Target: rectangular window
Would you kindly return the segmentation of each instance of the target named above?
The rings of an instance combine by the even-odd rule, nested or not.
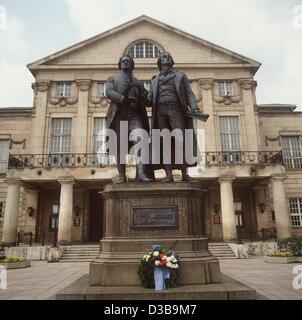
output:
[[[153,58],[154,56],[154,45],[150,43],[145,43],[145,57],[148,58]]]
[[[108,164],[109,161],[107,149],[106,151],[105,147],[105,138],[102,131],[106,129],[106,118],[102,118],[98,117],[100,118],[94,118],[93,133],[93,162],[98,165],[104,165]]]
[[[68,118],[58,118],[56,119],[52,119],[51,129],[50,146],[50,152],[52,156],[50,157],[50,161],[49,165],[54,166],[67,166],[71,165],[70,161],[71,161],[70,153],[71,149],[71,133],[72,119]]]
[[[287,169],[302,169],[302,157],[301,150],[300,137],[298,136],[290,136],[286,137],[281,137],[282,148],[283,150],[283,154],[285,165]]]
[[[302,198],[291,198],[289,199],[290,205],[290,211],[292,223],[293,228],[294,227],[302,227]]]
[[[135,46],[135,58],[144,58],[145,54],[145,45],[144,43],[140,43],[136,45]]]
[[[9,150],[9,140],[0,140],[0,174],[2,174],[6,173],[8,168]]]
[[[60,98],[64,97],[66,98],[70,98],[72,93],[72,84],[70,83],[57,83],[56,86],[56,98]]]
[[[219,118],[220,134],[222,154],[222,162],[227,163],[242,163],[241,150],[240,140],[239,121],[239,117],[235,116],[224,116]]]
[[[106,84],[104,83],[97,83],[97,88],[96,93],[97,97],[101,98],[106,97]]]
[[[218,82],[219,88],[219,95],[223,97],[228,96],[235,96],[234,89],[234,85],[233,81],[220,81]]]

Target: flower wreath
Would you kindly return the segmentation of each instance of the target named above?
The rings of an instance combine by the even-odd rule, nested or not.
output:
[[[155,288],[154,270],[157,266],[157,268],[164,268],[169,274],[169,278],[167,282],[167,287],[174,288],[178,286],[178,282],[180,273],[179,266],[179,259],[176,253],[159,245],[155,245],[149,253],[145,255],[140,261],[138,270],[138,274],[140,278],[142,285],[146,288]]]

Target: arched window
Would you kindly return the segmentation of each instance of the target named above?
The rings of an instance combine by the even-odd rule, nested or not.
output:
[[[160,48],[159,50],[158,46],[151,42],[146,41],[143,41],[139,42],[134,45],[129,49],[128,54],[130,56],[133,58],[158,58],[160,53]]]

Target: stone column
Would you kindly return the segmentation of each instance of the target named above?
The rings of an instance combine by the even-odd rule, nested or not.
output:
[[[2,243],[9,246],[14,246],[16,243],[18,223],[19,204],[20,194],[21,180],[16,178],[10,178],[5,181],[8,185],[5,210],[3,229]]]
[[[72,241],[73,214],[73,191],[74,179],[71,177],[67,177],[65,178],[61,178],[57,180],[61,184],[60,207],[59,220],[58,239],[58,243],[61,245],[70,244]]]
[[[243,102],[244,106],[245,130],[246,128],[246,140],[247,142],[246,151],[258,151],[260,143],[259,142],[258,126],[255,107],[254,90],[258,83],[251,79],[240,79],[239,83],[242,89]]]
[[[200,79],[199,84],[202,90],[203,110],[204,113],[209,115],[210,116],[208,120],[204,125],[204,127],[206,131],[206,142],[205,140],[206,147],[206,151],[213,151],[213,152],[217,151],[217,144],[215,132],[216,132],[215,127],[214,121],[213,100],[213,90],[214,80],[212,79]]]
[[[219,180],[220,185],[221,199],[222,222],[223,233],[223,237],[224,241],[233,241],[237,239],[236,218],[235,214],[234,203],[232,183],[235,179],[232,177],[221,177]]]
[[[91,84],[91,80],[77,80],[77,86],[79,91],[78,110],[75,134],[76,132],[76,141],[75,139],[76,146],[76,153],[80,153],[85,154],[87,153],[87,141],[88,115],[89,95],[89,91]]]
[[[32,123],[33,123],[32,128],[33,128],[32,133],[32,154],[44,154],[44,146],[46,114],[47,108],[48,96],[48,92],[50,85],[50,81],[41,81],[33,84],[33,88],[36,96],[35,101],[35,112],[34,117]]]
[[[276,224],[277,234],[279,239],[283,239],[287,238],[291,236],[289,215],[288,204],[285,190],[284,181],[286,177],[283,175],[277,175],[273,176],[272,175],[273,194],[274,208],[275,212]]]

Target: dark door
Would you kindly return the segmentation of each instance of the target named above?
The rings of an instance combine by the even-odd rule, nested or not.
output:
[[[103,200],[101,199],[101,195],[99,195],[100,190],[91,190],[90,193],[90,217],[89,240],[92,242],[98,242],[102,239],[103,235]]]

